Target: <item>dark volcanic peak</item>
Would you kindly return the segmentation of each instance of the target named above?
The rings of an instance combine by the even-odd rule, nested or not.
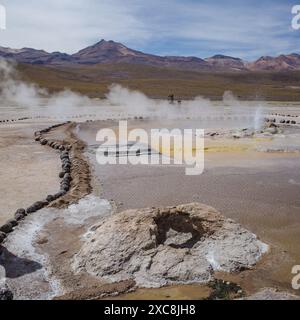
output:
[[[116,62],[121,59],[128,57],[143,57],[147,55],[137,51],[128,48],[122,44],[112,41],[106,41],[102,39],[101,41],[93,45],[81,50],[75,54],[71,56],[80,63],[94,64],[97,63],[109,63]]]
[[[57,52],[49,53],[43,50],[38,50],[30,48],[15,49],[0,47],[0,57],[16,60],[18,62],[30,64],[56,65],[93,64],[113,64],[120,63],[148,65],[163,68],[168,68],[201,71],[237,71],[260,70],[282,71],[289,70],[300,70],[300,55],[296,53],[276,57],[264,56],[253,62],[249,63],[239,58],[218,54],[208,58],[202,59],[197,57],[169,56],[160,56],[151,54],[147,54],[127,47],[120,42],[102,40],[93,45],[83,49],[74,54],[70,55],[65,53]]]
[[[92,46],[86,48],[71,56],[77,63],[84,64],[113,63],[144,64],[159,67],[166,67],[182,69],[209,69],[209,65],[202,59],[194,57],[184,57],[170,56],[164,57],[151,54],[146,54],[142,52],[131,49],[120,43],[112,41],[101,40],[101,41]]]

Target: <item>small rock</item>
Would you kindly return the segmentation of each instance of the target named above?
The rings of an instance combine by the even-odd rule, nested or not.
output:
[[[15,214],[18,214],[16,213],[26,215],[26,213],[25,209],[21,208],[17,210]]]
[[[8,233],[12,231],[13,227],[11,223],[8,222],[6,223],[0,227],[0,231],[5,232],[3,233]]]
[[[18,223],[15,219],[11,219],[6,222],[9,223],[14,227],[18,225]]]
[[[46,145],[47,144],[47,140],[46,139],[42,139],[44,140],[41,140],[41,145]]]
[[[15,216],[16,221],[19,221],[25,218],[26,214],[21,214],[23,213],[16,212],[14,216]]]
[[[6,233],[5,233],[1,231],[0,232],[0,243],[2,243],[6,237]]]
[[[63,194],[64,196],[66,192],[62,190],[60,191],[54,195],[54,198],[57,199],[63,196]]]
[[[26,209],[26,213],[29,214],[37,211],[35,207],[33,206],[31,206]]]
[[[37,202],[36,202],[25,211],[28,213],[32,213],[37,211],[41,209],[47,205],[49,203],[45,201],[39,201]]]
[[[69,190],[69,186],[65,184],[64,183],[61,187],[61,190],[68,191]]]
[[[71,179],[71,177],[70,173],[66,173],[64,176],[65,179]]]
[[[63,152],[60,156],[61,160],[65,159],[69,159],[69,156],[67,152]]]
[[[46,199],[48,202],[52,202],[54,199],[53,195],[48,195],[46,198]]]

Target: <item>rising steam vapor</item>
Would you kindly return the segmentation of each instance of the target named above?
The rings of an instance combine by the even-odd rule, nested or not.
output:
[[[0,92],[1,106],[7,106],[23,108],[26,111],[32,113],[46,114],[48,113],[64,115],[70,115],[75,112],[78,112],[78,108],[83,108],[91,103],[91,100],[87,97],[81,95],[68,90],[63,91],[55,94],[51,94],[45,89],[43,89],[34,84],[25,82],[21,80],[13,62],[9,62],[3,59],[0,59]]]
[[[18,75],[15,69],[15,66],[13,62],[8,62],[4,59],[0,59],[0,86],[1,98],[2,104],[7,103],[18,105],[26,107],[31,107],[33,103],[39,102],[40,98],[45,95],[46,95],[46,91],[41,89],[36,86],[32,84],[28,84],[18,79]]]
[[[153,118],[178,119],[185,117],[193,117],[201,112],[210,112],[213,106],[210,100],[198,97],[191,101],[183,101],[182,103],[174,102],[172,104],[165,100],[159,100],[149,99],[147,96],[140,92],[127,89],[117,84],[113,84],[110,88],[109,93],[105,96],[110,104],[119,106],[123,106],[125,112],[130,116],[143,116]]]
[[[251,107],[245,102],[241,102],[229,91],[224,92],[223,103],[216,104],[211,101],[200,96],[192,100],[172,103],[166,100],[159,100],[151,99],[142,93],[125,88],[120,85],[116,84],[111,85],[104,101],[98,101],[83,95],[67,90],[52,94],[36,85],[22,81],[13,63],[0,58],[0,97],[1,101],[0,108],[1,115],[7,107],[11,107],[21,109],[28,115],[50,117],[53,115],[66,118],[71,118],[78,115],[90,115],[91,118],[103,120],[108,119],[127,119],[137,117],[142,117],[156,119],[216,119],[220,120],[228,118],[247,116],[252,116],[252,120],[248,120],[248,122],[242,124],[258,128],[263,116],[262,106]]]
[[[177,102],[171,103],[166,100],[159,100],[149,99],[147,96],[140,92],[127,89],[117,84],[113,84],[110,88],[109,92],[106,96],[107,100],[111,105],[121,107],[123,115],[127,117],[132,117],[143,116],[151,118],[164,119],[187,119],[212,120],[217,119],[222,121],[229,118],[236,122],[243,121],[240,125],[245,125],[257,129],[262,124],[263,114],[263,107],[261,104],[254,106],[246,102],[239,101],[230,90],[224,93],[222,104],[215,104],[210,100],[199,96],[192,100],[188,101]]]

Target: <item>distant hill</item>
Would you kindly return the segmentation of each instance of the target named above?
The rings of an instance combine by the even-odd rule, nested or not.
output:
[[[205,60],[194,57],[179,57],[173,56],[163,57],[155,55],[147,54],[134,50],[128,48],[122,44],[112,41],[101,40],[101,41],[92,46],[86,48],[71,56],[72,62],[82,64],[117,63],[121,63],[138,64],[172,68],[198,70],[210,70],[210,65]]]
[[[215,70],[230,71],[228,70],[246,71],[247,69],[245,61],[241,59],[223,55],[215,55],[213,56],[204,60]]]
[[[29,48],[15,49],[0,47],[0,56],[7,59],[11,59],[21,63],[33,64],[50,65],[68,64],[72,60],[70,55],[58,52],[49,53],[43,50],[38,50]]]
[[[204,71],[222,71],[289,71],[300,70],[300,55],[296,54],[285,55],[281,55],[277,57],[262,57],[253,62],[242,61],[242,59],[223,55],[217,55],[204,59],[197,57],[165,56],[152,55],[131,49],[118,42],[101,40],[101,41],[93,45],[83,49],[76,53],[71,55],[64,53],[57,52],[49,53],[43,50],[38,50],[30,48],[15,49],[0,47],[0,57],[16,60],[17,62],[36,65],[57,66],[87,65],[124,63],[138,65],[145,65],[163,68],[167,68],[183,70]]]
[[[166,99],[169,94],[173,93],[176,99],[190,99],[199,95],[216,100],[221,100],[225,90],[231,90],[239,99],[252,100],[300,101],[300,55],[296,54],[282,55],[275,57],[262,57],[253,62],[248,62],[236,57],[232,57],[218,54],[208,58],[202,59],[197,57],[163,56],[148,54],[131,49],[118,42],[101,40],[97,43],[71,55],[58,52],[49,53],[43,50],[37,50],[29,48],[13,49],[0,47],[0,57],[18,61],[17,67],[24,80],[36,83],[52,92],[68,89],[96,98],[104,98],[112,83],[117,83],[134,90],[138,90],[150,97]]]
[[[69,89],[96,98],[104,98],[111,84],[116,83],[134,90],[140,91],[153,98],[167,99],[168,95],[172,93],[175,95],[175,99],[191,99],[199,95],[208,98],[215,100],[221,100],[225,91],[231,90],[238,99],[247,100],[266,100],[289,101],[300,101],[300,71],[293,71],[273,72],[265,71],[239,72],[232,71],[220,72],[181,70],[164,68],[147,65],[137,64],[120,63],[106,64],[100,64],[61,66],[53,66],[22,64],[18,64],[17,68],[24,80],[36,83],[52,92],[65,89]]]
[[[291,71],[300,70],[300,55],[293,53],[295,54],[285,55],[281,55],[277,57],[264,56],[260,58],[256,61],[247,65],[248,69],[257,71],[258,70],[279,71]]]

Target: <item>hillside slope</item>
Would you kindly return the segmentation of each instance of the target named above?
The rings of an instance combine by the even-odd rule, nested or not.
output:
[[[112,41],[106,41],[102,40],[93,45],[87,47],[74,54],[69,54],[58,52],[49,53],[43,50],[38,50],[30,48],[15,49],[0,47],[0,57],[14,60],[20,63],[25,63],[35,65],[58,66],[98,65],[99,64],[128,64],[148,66],[152,66],[162,68],[168,68],[181,70],[219,72],[224,72],[243,71],[247,72],[256,71],[300,71],[300,55],[294,53],[287,55],[281,55],[277,57],[264,56],[253,62],[248,62],[238,58],[218,54],[208,58],[204,59],[197,57],[169,56],[160,56],[131,49],[120,43]]]
[[[235,95],[241,99],[275,100],[290,101],[295,101],[300,100],[300,72],[279,72],[275,73],[271,72],[217,72],[219,73],[185,71],[161,68],[150,66],[126,64],[112,64],[82,65],[74,67],[53,67],[19,64],[18,69],[25,80],[34,82],[53,91],[61,90],[68,88],[87,95],[91,97],[96,97],[103,98],[108,91],[109,86],[113,83],[118,83],[129,88],[143,92],[147,95],[154,98],[161,98],[165,99],[171,93],[175,94],[175,97],[179,99],[191,99],[198,95],[217,100],[222,99],[224,91],[231,90]]]

